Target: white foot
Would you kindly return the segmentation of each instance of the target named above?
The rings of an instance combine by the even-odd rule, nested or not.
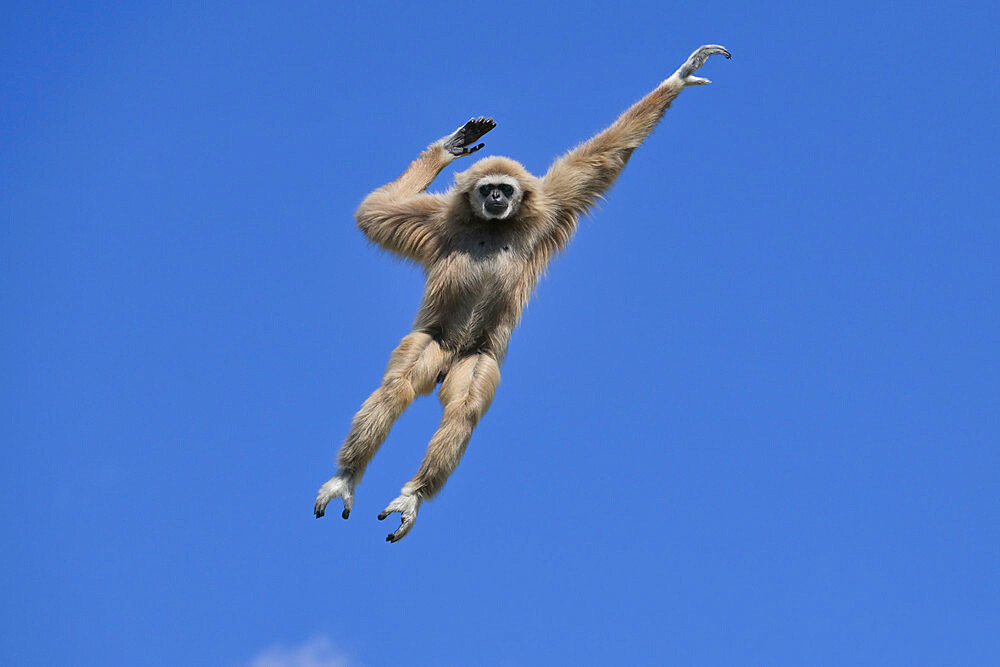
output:
[[[344,507],[342,514],[342,519],[348,519],[354,502],[354,490],[357,482],[352,475],[344,471],[340,471],[319,489],[315,503],[314,512],[317,518],[324,516],[327,504],[333,499],[339,497],[343,499]]]
[[[404,487],[403,493],[391,502],[378,516],[378,520],[383,520],[391,514],[397,512],[401,513],[401,526],[385,538],[387,542],[397,542],[407,535],[414,523],[422,500],[417,493],[408,493]]]

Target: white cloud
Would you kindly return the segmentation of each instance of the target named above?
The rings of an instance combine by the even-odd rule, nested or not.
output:
[[[249,667],[352,667],[355,663],[345,655],[336,651],[328,637],[316,637],[298,646],[293,647],[275,646],[266,649],[260,653],[249,662]]]

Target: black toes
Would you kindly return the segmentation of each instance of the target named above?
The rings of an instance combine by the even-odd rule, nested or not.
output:
[[[342,518],[345,520],[349,518],[350,513],[350,509],[345,508],[342,513]]]
[[[388,515],[389,517],[389,512],[383,511],[377,516],[378,520],[384,520]]]

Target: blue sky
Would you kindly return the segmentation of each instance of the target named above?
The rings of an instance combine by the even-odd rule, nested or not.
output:
[[[289,665],[638,664],[985,664],[1000,652],[998,354],[997,3],[671,4],[288,3],[211,6],[183,3],[28,3],[6,9],[0,39],[0,435],[3,439],[0,662],[7,664]],[[401,544],[387,545],[376,515],[414,472],[441,413],[435,398],[422,398],[400,420],[363,481],[351,520],[312,518],[312,504],[356,409],[377,383],[389,353],[410,326],[423,287],[420,272],[369,247],[351,217],[364,194],[398,175],[419,150],[475,114],[498,120],[480,156],[505,153],[541,173],[555,156],[604,127],[705,43],[724,43],[735,57],[711,60],[701,72],[716,83],[684,92],[538,290],[510,347],[500,388],[458,471]],[[434,187],[444,189],[468,158],[442,174]]]

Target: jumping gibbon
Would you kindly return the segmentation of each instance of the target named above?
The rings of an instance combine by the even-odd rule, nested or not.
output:
[[[500,368],[511,335],[538,280],[554,254],[565,247],[577,228],[577,221],[615,181],[632,154],[656,126],[671,103],[685,87],[710,83],[694,74],[712,54],[731,55],[722,46],[710,45],[697,49],[678,70],[601,132],[557,160],[541,179],[529,173],[520,163],[504,157],[487,157],[456,177],[455,185],[443,194],[425,192],[437,175],[455,159],[477,152],[485,145],[475,142],[497,125],[491,117],[472,119],[448,136],[430,145],[398,179],[369,193],[356,212],[357,224],[372,242],[423,267],[426,274],[426,288],[413,329],[392,353],[381,384],[357,412],[338,456],[339,472],[319,488],[313,512],[321,518],[330,499],[343,498],[343,518],[350,516],[356,485],[395,421],[416,396],[429,393],[438,385],[444,416],[415,475],[379,515],[380,520],[398,511],[402,524],[386,538],[390,543],[402,539],[411,529],[422,501],[436,495],[460,461],[476,424],[489,407],[500,379]]]

